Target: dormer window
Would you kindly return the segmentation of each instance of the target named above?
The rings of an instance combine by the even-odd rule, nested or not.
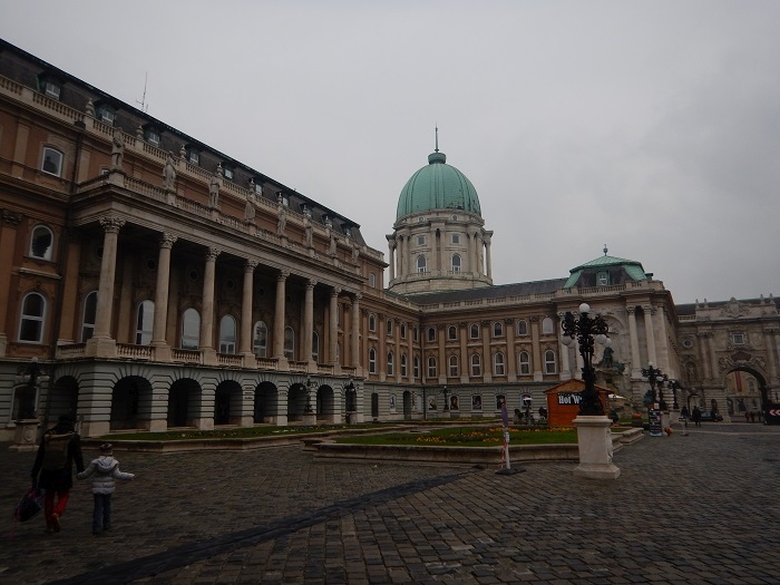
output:
[[[161,136],[158,130],[151,127],[147,127],[144,132],[144,138],[146,142],[156,147],[159,147],[161,142]]]
[[[223,175],[225,179],[232,180],[234,179],[234,172],[233,168],[229,167],[230,166],[223,165]]]
[[[60,80],[51,76],[48,74],[44,74],[43,76],[39,76],[38,81],[38,85],[39,91],[48,97],[59,101],[61,94],[61,90],[62,84]]]
[[[598,286],[606,286],[610,284],[609,272],[603,271],[605,272],[598,272],[597,275],[597,282]]]
[[[186,150],[186,160],[190,163],[194,165],[199,165],[200,159],[199,157],[200,155],[199,151],[189,146]]]
[[[96,113],[99,120],[109,125],[113,126],[116,120],[116,113],[114,109],[110,106],[106,105],[101,105],[98,109]]]
[[[258,195],[262,195],[263,191],[263,189],[262,184],[258,181],[257,180],[254,184],[254,187],[255,191]]]

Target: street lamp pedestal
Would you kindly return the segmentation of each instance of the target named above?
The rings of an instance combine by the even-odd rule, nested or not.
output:
[[[612,423],[611,419],[605,415],[579,415],[572,422],[577,429],[579,452],[579,464],[574,471],[575,476],[593,479],[616,479],[620,476],[621,470],[613,464],[613,452],[611,432],[610,428]]]
[[[37,450],[37,433],[39,422],[37,419],[24,419],[15,421],[14,443],[8,449],[12,451],[30,451]]]

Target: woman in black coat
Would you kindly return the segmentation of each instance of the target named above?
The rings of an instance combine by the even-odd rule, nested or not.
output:
[[[59,416],[58,422],[55,426],[44,434],[39,447],[33,468],[31,473],[33,484],[45,491],[44,504],[44,515],[47,527],[45,532],[60,532],[60,518],[64,513],[69,497],[69,492],[73,485],[72,467],[75,461],[78,473],[85,470],[79,435],[75,432],[73,422],[69,416]]]

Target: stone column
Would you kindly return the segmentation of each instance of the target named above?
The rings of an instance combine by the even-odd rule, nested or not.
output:
[[[303,335],[304,337],[302,346],[303,348],[303,361],[307,362],[310,368],[316,368],[312,355],[313,319],[314,289],[317,283],[315,280],[307,280],[305,287]]]
[[[67,237],[67,256],[64,263],[65,267],[63,279],[63,293],[61,299],[61,312],[58,345],[65,345],[81,340],[81,323],[75,324],[73,318],[73,314],[80,314],[79,295],[79,289],[81,253],[81,241],[80,234],[74,230],[69,230]],[[0,249],[4,249],[4,244],[0,242]],[[0,299],[0,308],[4,303]]]
[[[241,324],[239,344],[239,352],[243,358],[245,367],[256,367],[256,362],[252,346],[253,312],[253,293],[254,271],[258,264],[258,261],[253,259],[247,259],[244,268],[244,278],[242,290]]]
[[[558,335],[558,351],[560,358],[560,380],[567,380],[573,378],[570,363],[569,347],[564,344],[561,335]],[[558,314],[559,322],[563,321],[566,312],[562,312]]]
[[[776,336],[779,329],[771,328],[764,330],[765,344],[766,350],[768,357],[768,365],[770,378],[777,379],[778,375],[778,346],[776,340]]]
[[[482,372],[483,382],[489,383],[492,382],[492,356],[490,347],[491,333],[491,326],[490,322],[485,320],[481,322],[481,326],[483,346]],[[483,402],[483,409],[487,407]]]
[[[439,372],[439,384],[445,384],[447,380],[448,370],[449,366],[446,355],[446,329],[444,324],[436,324],[437,334],[438,352]]]
[[[628,324],[630,341],[631,355],[631,365],[632,369],[631,376],[633,378],[641,378],[642,376],[641,371],[642,367],[639,349],[638,334],[636,320],[635,307],[631,306],[626,308],[628,319]]]
[[[491,247],[491,237],[486,234],[485,241],[485,248],[486,270],[486,276],[492,280],[492,270]]]
[[[395,318],[394,321],[394,334],[393,338],[394,346],[394,374],[396,383],[400,384],[402,379],[401,372],[401,360],[402,352],[400,340],[400,319]]]
[[[221,251],[215,247],[210,247],[206,253],[204,272],[204,280],[202,298],[202,309],[200,339],[200,347],[204,364],[209,365],[217,365],[217,360],[216,351],[213,344],[214,301],[215,291],[215,274],[216,260]]]
[[[533,375],[535,383],[543,381],[544,371],[545,371],[540,338],[540,321],[539,316],[534,315],[529,318],[532,346],[532,353]]]
[[[113,215],[101,217],[100,223],[105,231],[98,294],[94,335],[87,343],[85,351],[88,356],[103,357],[114,357],[116,353],[116,341],[111,336],[111,329],[117,252],[119,232],[126,222],[123,218]]]
[[[397,245],[395,239],[391,237],[388,237],[389,249],[389,256],[388,260],[389,268],[389,278],[391,283],[395,278],[395,263],[397,259],[396,253]]]
[[[385,381],[387,376],[387,352],[386,337],[387,333],[386,322],[386,315],[381,313],[377,315],[377,333],[379,344],[377,359],[377,372],[380,381]]]
[[[152,343],[155,361],[171,361],[171,349],[166,339],[170,278],[170,264],[172,247],[178,238],[171,234],[163,233],[160,239],[160,247],[158,255],[157,272],[153,326]]]
[[[0,224],[0,279],[6,283],[10,282],[11,277],[17,232],[17,228],[22,220],[22,214],[2,209],[2,224]],[[0,357],[6,356],[7,334],[5,330],[10,291],[8,286],[0,286]],[[72,314],[67,316],[72,320]]]
[[[331,291],[329,312],[330,314],[330,321],[328,361],[336,367],[339,363],[337,352],[338,342],[338,300],[341,290],[339,287],[334,287]]]
[[[648,362],[653,364],[654,366],[658,367],[655,343],[655,339],[653,321],[653,315],[655,312],[654,306],[650,305],[643,306],[645,326],[645,330],[648,356]]]
[[[360,300],[362,295],[359,293],[355,293],[352,303],[351,316],[352,320],[350,346],[350,357],[352,366],[356,368],[356,374],[361,366],[361,361],[359,351],[360,321]]]
[[[286,295],[286,281],[289,276],[289,272],[281,270],[277,277],[273,333],[273,358],[280,362],[286,363],[286,358],[284,354],[285,307]]]
[[[709,379],[713,376],[709,358],[709,337],[713,334],[710,332],[697,332],[697,337],[699,340],[699,348],[702,364],[702,368],[701,377],[703,381]]]
[[[658,366],[670,377],[676,377],[674,372],[671,369],[671,361],[669,358],[669,350],[670,344],[667,339],[666,321],[665,312],[662,305],[657,308],[657,315],[656,320],[659,325],[660,342],[656,351],[659,362]]]

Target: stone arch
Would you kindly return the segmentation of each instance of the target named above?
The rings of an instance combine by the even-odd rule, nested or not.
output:
[[[310,409],[311,406],[308,402],[308,392],[305,384],[298,382],[291,384],[288,390],[287,403],[288,421],[302,421],[307,409],[307,403]]]
[[[200,397],[202,392],[200,384],[195,380],[191,378],[180,378],[171,384],[168,397],[167,424],[168,427],[178,427],[195,426],[195,421],[199,415],[198,410]]]
[[[214,402],[214,425],[222,425],[235,424],[240,425],[241,421],[243,396],[242,388],[239,383],[233,380],[223,380],[216,388]]]
[[[75,377],[68,375],[58,378],[51,388],[48,399],[46,419],[51,420],[57,420],[60,415],[69,415],[73,420],[77,420],[78,413],[79,383]]]
[[[410,420],[412,416],[412,393],[408,390],[404,390],[402,395],[403,411],[403,416],[404,420]]]
[[[748,413],[755,409],[764,413],[774,401],[770,395],[767,382],[767,375],[758,364],[744,361],[736,361],[721,359],[721,364],[728,367],[721,372],[721,379],[724,390],[725,406],[729,415],[744,416],[745,409],[740,408],[740,401]],[[758,384],[757,393],[755,397],[750,393],[730,395],[727,379],[731,373],[745,372],[755,378]]]
[[[332,387],[328,385],[322,385],[317,389],[316,404],[316,408],[317,420],[332,423],[335,421],[336,409],[335,395]]]
[[[257,385],[254,392],[254,403],[253,422],[257,424],[264,423],[271,423],[279,414],[278,410],[279,400],[278,388],[272,382],[264,381]]]
[[[111,396],[111,410],[108,428],[112,431],[116,430],[135,429],[139,428],[139,420],[149,420],[151,416],[152,394],[152,386],[146,378],[139,376],[125,376],[117,381],[114,385]]]

